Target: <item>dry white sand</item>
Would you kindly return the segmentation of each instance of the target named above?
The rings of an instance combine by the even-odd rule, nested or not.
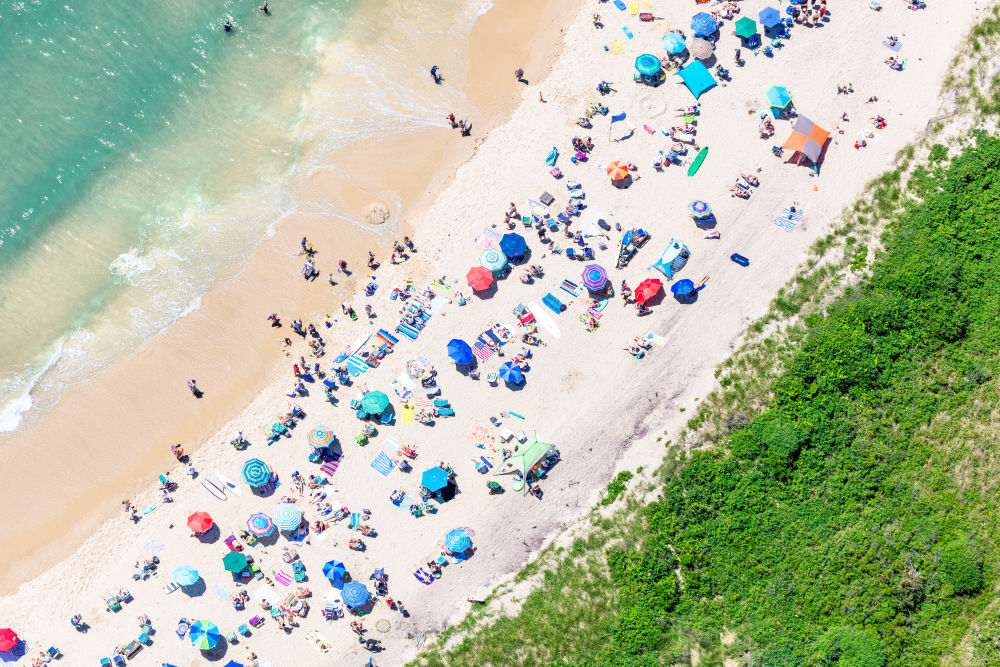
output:
[[[363,449],[353,442],[361,427],[347,404],[355,389],[339,389],[340,405],[331,408],[318,390],[298,401],[309,415],[290,437],[268,448],[261,434],[286,407],[290,374],[266,379],[268,388],[201,451],[194,461],[203,478],[214,479],[216,470],[239,482],[240,464],[249,457],[261,457],[281,475],[282,487],[268,500],[253,496],[241,482],[242,496],[219,502],[177,468],[171,475],[181,483],[172,504],[160,504],[153,489],[135,502],[159,506],[134,526],[122,515],[105,524],[83,545],[65,544],[68,559],[0,601],[0,626],[11,626],[27,641],[29,657],[52,644],[63,650],[65,664],[92,664],[138,634],[137,615],[149,614],[157,631],[136,664],[202,665],[208,659],[173,633],[179,617],[210,619],[229,633],[256,611],[237,612],[212,589],[237,590],[221,564],[224,543],[200,544],[184,526],[191,511],[208,510],[228,536],[254,511],[270,511],[279,496],[291,493],[290,472],[316,470],[306,461],[308,428],[322,423],[334,428],[345,452],[328,494],[334,505],[373,511],[369,524],[379,531],[362,554],[346,548],[352,533],[342,524],[298,547],[314,594],[312,612],[288,635],[271,620],[217,659],[242,661],[250,650],[272,665],[363,664],[367,657],[344,619],[328,623],[318,613],[330,586],[320,573],[323,562],[338,558],[364,583],[374,567],[386,567],[392,596],[407,603],[408,619],[380,604],[364,623],[387,648],[378,664],[398,664],[415,652],[418,640],[463,612],[466,597],[519,567],[549,537],[587,510],[617,465],[656,464],[662,451],[653,438],[714,386],[712,369],[724,359],[748,323],[758,316],[838,211],[916,135],[938,108],[938,89],[947,64],[976,14],[970,3],[933,2],[927,11],[910,12],[898,1],[876,14],[863,2],[834,4],[829,22],[818,28],[794,27],[793,36],[772,59],[744,51],[745,68],[734,67],[731,22],[724,24],[718,54],[735,79],[703,95],[696,142],[712,150],[694,179],[676,165],[656,174],[648,164],[669,143],[658,131],[675,123],[672,110],[694,103],[674,76],[655,90],[632,83],[632,61],[640,52],[662,53],[658,39],[673,26],[688,30],[692,3],[663,3],[654,23],[641,23],[609,4],[587,3],[567,22],[562,53],[546,81],[530,84],[509,122],[493,131],[429,209],[412,220],[419,252],[408,263],[379,269],[375,327],[342,321],[323,331],[331,351],[323,365],[367,328],[393,329],[397,303],[388,301],[390,289],[411,275],[419,287],[442,275],[461,281],[482,250],[473,240],[494,222],[501,233],[504,208],[547,190],[558,198],[553,213],[566,201],[565,180],[553,181],[543,161],[552,145],[560,148],[559,167],[584,185],[588,205],[607,211],[624,227],[643,226],[653,238],[624,271],[615,271],[616,234],[597,255],[616,285],[660,276],[647,269],[673,236],[688,243],[692,258],[679,277],[711,277],[695,304],[682,305],[667,297],[644,319],[616,299],[607,306],[597,332],[588,333],[578,319],[586,305],[557,288],[564,277],[579,283],[583,263],[548,254],[530,233],[531,261],[543,265],[546,277],[529,286],[507,278],[490,298],[445,306],[415,343],[404,339],[379,367],[356,381],[392,396],[391,382],[417,354],[425,354],[439,369],[438,383],[458,414],[430,428],[415,422],[380,428],[380,436]],[[516,331],[512,308],[519,303],[539,302],[548,291],[570,303],[566,313],[551,316],[560,331],[558,340],[544,331],[523,390],[513,391],[464,377],[448,362],[444,345],[455,336],[471,341],[496,320]],[[466,434],[502,411],[519,412],[504,424],[556,443],[564,458],[542,483],[543,500],[508,491],[491,497],[472,463],[484,452]],[[758,139],[756,116],[768,86],[787,85],[800,112],[833,132],[819,177],[770,154],[789,134],[789,122],[777,120],[774,140]],[[416,493],[421,469],[448,460],[458,473],[459,495],[434,514],[416,519],[388,502],[392,489]],[[443,578],[426,587],[409,575],[412,567],[436,555],[444,533],[457,526],[474,527],[477,552],[467,563],[447,566]],[[393,472],[385,479],[369,467],[387,434],[419,450],[414,473]],[[589,132],[573,124],[589,103],[600,100],[616,112],[625,111],[637,132],[624,142],[609,142],[608,118],[599,117]],[[181,564],[197,567],[208,590],[199,595],[162,592],[172,570]],[[722,239],[706,240],[686,215],[692,198],[712,203]],[[612,188],[601,166],[617,158],[638,164],[640,178],[626,191]],[[639,362],[620,349],[634,337],[652,331],[668,339]],[[900,35],[909,66],[900,74],[881,64],[890,53],[880,42],[887,33]],[[728,189],[740,172],[759,169],[761,184],[748,202],[730,197]],[[147,581],[133,582],[134,565],[152,547],[160,554],[161,573]],[[789,234],[771,223],[777,211],[796,201],[807,219]],[[590,135],[597,146],[588,164],[569,164],[569,138]],[[273,546],[251,550],[265,572],[282,569],[283,536]],[[852,148],[876,112],[886,117],[888,124],[863,151]],[[135,596],[117,615],[104,611],[104,598],[123,585]],[[304,638],[317,630],[336,647],[323,657]],[[253,442],[246,452],[236,452],[226,443],[238,428]],[[68,622],[74,612],[82,613],[91,630],[78,635]],[[594,89],[600,79],[614,81],[615,93],[601,98]],[[741,1],[744,14],[754,18],[767,2]],[[751,259],[747,269],[728,261],[734,251]],[[856,93],[838,97],[835,85],[851,82]],[[625,43],[620,56],[603,50],[619,38]],[[595,9],[603,15],[602,31],[590,23]],[[483,376],[509,356],[483,363]],[[388,633],[373,630],[377,619],[390,621]],[[625,40],[620,26],[629,25],[636,39]],[[305,497],[297,502],[314,518]],[[307,350],[296,341],[295,358]]]

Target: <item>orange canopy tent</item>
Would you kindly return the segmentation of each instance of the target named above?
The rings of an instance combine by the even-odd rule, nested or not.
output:
[[[824,146],[830,135],[830,132],[820,127],[804,116],[799,116],[796,120],[791,136],[787,139],[781,148],[793,150],[805,156],[815,164],[819,161]]]

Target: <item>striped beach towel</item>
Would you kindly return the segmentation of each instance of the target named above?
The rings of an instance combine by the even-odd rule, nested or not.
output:
[[[413,402],[416,407],[424,407],[424,408],[432,406],[432,399],[425,397],[422,396],[414,398]]]
[[[287,586],[291,584],[294,579],[283,570],[281,570],[274,573],[274,577],[275,581],[276,581],[284,586]]]
[[[329,460],[320,467],[321,472],[330,475],[334,474],[338,469],[341,458],[341,454],[335,452],[331,460]]]
[[[393,471],[394,465],[390,458],[384,452],[380,452],[371,463],[370,466],[385,478],[387,476]]]
[[[347,366],[349,374],[353,377],[355,377],[368,371],[368,365],[362,358],[357,355],[351,355],[347,360]]]
[[[494,354],[494,350],[483,342],[481,339],[478,339],[473,346],[473,354],[482,361],[486,361]]]

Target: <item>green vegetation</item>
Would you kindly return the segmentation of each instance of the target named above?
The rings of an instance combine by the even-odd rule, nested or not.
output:
[[[812,267],[779,296],[769,323],[773,334],[759,337],[720,371],[720,391],[706,399],[681,442],[712,445],[669,460],[658,481],[658,499],[643,508],[632,498],[609,521],[595,518],[591,536],[567,552],[551,550],[534,563],[535,585],[516,616],[475,616],[433,645],[420,660],[421,664],[646,665],[688,662],[695,651],[703,663],[716,664],[725,656],[761,665],[856,665],[995,664],[1000,658],[1000,615],[991,595],[997,583],[995,496],[1000,486],[1000,454],[994,449],[1000,336],[1000,157],[1000,138],[982,135],[947,164],[948,149],[934,146],[927,165],[891,172],[874,183],[870,203],[857,206],[840,234],[843,260]],[[861,283],[830,303],[823,294],[846,272],[865,273]],[[880,217],[890,220],[875,251],[861,230]],[[608,486],[608,504],[621,495],[618,478]],[[820,255],[836,246],[832,238],[816,250]]]
[[[626,470],[621,472],[607,485],[607,495],[600,501],[602,505],[611,505],[627,488],[627,483],[634,477],[631,471]]]

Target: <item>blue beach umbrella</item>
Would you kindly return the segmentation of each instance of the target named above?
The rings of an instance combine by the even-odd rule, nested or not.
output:
[[[667,52],[675,55],[683,52],[687,47],[684,38],[675,32],[669,32],[661,40],[661,44]]]
[[[293,503],[279,503],[271,513],[271,517],[275,525],[279,530],[286,531],[294,530],[301,524],[302,518],[302,511]]]
[[[445,545],[451,552],[459,553],[468,550],[472,545],[471,539],[466,531],[458,529],[454,529],[445,535]]]
[[[472,362],[474,357],[472,350],[468,343],[460,339],[452,339],[447,345],[447,352],[449,357],[458,364],[467,364]]]
[[[209,621],[205,620],[199,620],[191,625],[189,632],[189,636],[192,643],[195,647],[204,650],[209,650],[215,647],[219,642],[221,638],[221,633],[218,627]]]
[[[637,57],[634,64],[635,69],[641,74],[645,76],[652,76],[661,70],[661,64],[659,58],[652,54],[642,54]]]
[[[784,109],[791,103],[791,95],[787,88],[780,86],[773,86],[767,91],[766,96],[770,105],[777,108]]]
[[[189,566],[184,565],[175,569],[172,575],[174,582],[183,587],[191,586],[197,582],[200,578],[199,572],[195,569]]]
[[[332,560],[323,565],[322,572],[329,580],[334,581],[342,579],[346,573],[346,566],[341,561]]]
[[[680,279],[671,286],[671,292],[677,296],[682,296],[691,293],[695,288],[694,282],[689,279]]]
[[[509,361],[500,366],[499,373],[500,378],[507,382],[514,384],[520,384],[523,380],[523,373],[520,367],[513,362]]]
[[[261,487],[266,485],[270,480],[271,474],[271,470],[267,464],[261,460],[256,458],[251,458],[244,463],[242,470],[242,476],[244,481],[251,487]]]
[[[769,30],[773,27],[781,23],[782,20],[780,12],[776,9],[769,7],[767,7],[759,13],[758,18],[761,24],[764,26],[765,30]]]
[[[355,581],[351,581],[346,584],[341,591],[341,598],[345,605],[352,609],[360,607],[366,604],[369,600],[371,596],[369,591],[362,583]]]
[[[528,247],[526,241],[520,234],[514,233],[506,233],[501,239],[499,243],[500,250],[509,258],[521,257],[526,252]]]
[[[427,470],[422,474],[421,485],[432,493],[444,488],[448,485],[448,473],[440,467],[434,467]]]
[[[718,24],[712,16],[705,12],[700,12],[692,17],[691,28],[694,32],[694,37],[708,37],[715,33],[719,28]]]
[[[501,251],[495,248],[485,249],[480,258],[480,264],[485,268],[493,272],[502,270],[507,264],[507,259]]]

